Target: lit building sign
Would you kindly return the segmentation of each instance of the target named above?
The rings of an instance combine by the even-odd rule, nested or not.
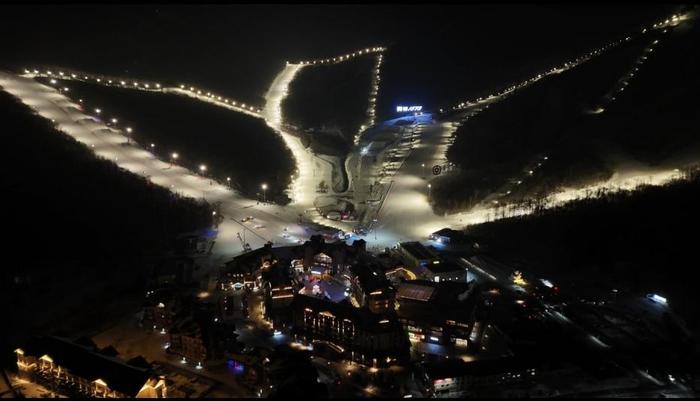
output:
[[[396,109],[397,112],[418,112],[422,111],[422,106],[397,106]]]

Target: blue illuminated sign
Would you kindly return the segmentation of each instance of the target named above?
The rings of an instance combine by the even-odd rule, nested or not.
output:
[[[418,112],[422,111],[422,106],[418,105],[413,105],[415,106],[397,106],[396,109],[397,112]]]

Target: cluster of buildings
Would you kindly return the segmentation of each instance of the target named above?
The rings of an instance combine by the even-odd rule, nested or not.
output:
[[[477,311],[482,302],[476,283],[467,281],[467,269],[461,265],[444,260],[418,242],[401,243],[391,256],[376,257],[366,251],[364,240],[355,240],[351,246],[341,241],[328,244],[322,236],[314,236],[302,245],[273,248],[269,245],[239,256],[225,265],[218,287],[225,289],[244,286],[264,294],[260,310],[262,319],[267,322],[275,333],[287,333],[304,345],[323,344],[335,351],[337,358],[356,362],[367,366],[378,367],[410,363],[414,343],[438,344],[450,348],[458,347],[463,352],[479,352],[485,323]]]
[[[55,393],[77,398],[99,397],[110,398],[160,398],[189,396],[195,387],[207,387],[201,383],[193,384],[189,377],[164,370],[162,366],[152,364],[142,357],[122,360],[114,347],[99,348],[92,340],[84,337],[76,340],[53,336],[33,337],[15,350],[18,377],[37,384]],[[143,329],[161,337],[168,353],[175,355],[184,363],[199,368],[207,361],[224,358],[227,352],[239,350],[241,345],[237,340],[236,327],[232,322],[219,319],[219,305],[208,301],[205,292],[199,290],[195,274],[198,267],[193,256],[203,250],[202,236],[179,237],[180,248],[170,256],[156,260],[148,277],[146,298],[141,310],[139,322]]]
[[[402,242],[398,244],[395,249],[396,253],[403,262],[405,267],[419,277],[436,282],[443,282],[447,281],[454,282],[467,282],[467,269],[455,262],[446,260],[440,257],[433,251],[421,244],[420,242],[415,241],[413,242]]]
[[[309,351],[330,361],[364,365],[370,372],[396,365],[409,368],[410,379],[426,397],[505,397],[562,396],[580,393],[583,388],[604,392],[635,388],[641,384],[639,376],[598,356],[581,365],[540,357],[541,345],[571,347],[535,304],[559,305],[559,288],[547,280],[526,280],[512,268],[482,254],[442,252],[441,246],[478,249],[478,242],[450,230],[440,230],[430,239],[439,246],[427,247],[418,242],[402,242],[378,256],[367,252],[365,240],[328,242],[320,234],[299,245],[274,247],[270,244],[242,254],[227,262],[208,291],[191,285],[192,261],[180,258],[156,269],[152,289],[148,291],[141,321],[143,328],[167,339],[166,349],[183,363],[200,369],[217,361],[238,376],[238,382],[258,391],[273,388],[271,371],[289,371],[279,367],[279,361],[293,356],[263,347],[246,346],[238,340],[240,335],[260,338],[262,328],[290,349]],[[32,340],[15,351],[20,376],[75,397],[168,397],[179,393],[175,386],[141,357],[122,362],[113,348],[100,349],[88,340],[81,343],[51,336]],[[248,328],[242,331],[235,328],[242,320]],[[317,380],[300,374],[298,380]],[[588,360],[584,352],[578,359]]]
[[[480,254],[480,245],[473,239],[449,230],[440,230],[431,238],[436,246],[427,247],[418,242],[402,242],[383,254],[373,255],[367,252],[363,239],[349,245],[342,241],[328,243],[318,235],[301,245],[278,247],[267,246],[241,255],[227,263],[220,276],[219,287],[225,291],[243,287],[260,294],[260,307],[250,316],[268,325],[275,335],[290,336],[288,341],[300,345],[329,360],[353,362],[374,370],[397,365],[410,368],[411,379],[425,396],[436,397],[488,396],[501,397],[555,396],[578,393],[577,384],[584,380],[590,388],[607,391],[637,387],[639,379],[619,369],[608,368],[602,373],[573,364],[557,365],[540,358],[523,357],[520,353],[523,349],[535,350],[539,341],[561,341],[536,311],[534,298],[550,300],[558,294],[558,288],[546,280],[539,286],[520,280],[511,267]],[[442,252],[448,249],[465,249],[469,252]],[[530,288],[527,296],[519,286]]]
[[[72,341],[59,337],[35,337],[21,348],[15,350],[19,377],[41,384],[47,388],[59,390],[63,394],[78,398],[90,397],[107,398],[168,398],[168,383],[164,376],[156,374],[150,364],[140,357],[125,361],[117,358],[115,350],[111,347],[100,349],[88,341]]]
[[[180,358],[182,363],[190,363],[199,368],[203,367],[206,362],[225,358],[228,352],[233,352],[242,347],[237,340],[236,326],[233,322],[219,317],[222,313],[220,303],[209,301],[209,295],[205,290],[194,296],[184,296],[170,289],[150,290],[144,305],[141,323],[145,330],[160,334],[169,340],[166,344],[168,353],[176,355]]]

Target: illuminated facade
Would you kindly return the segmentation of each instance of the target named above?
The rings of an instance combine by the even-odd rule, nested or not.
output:
[[[470,362],[465,362],[459,359],[451,359],[425,363],[419,366],[417,374],[418,382],[422,385],[425,396],[436,398],[490,397],[507,398],[521,398],[547,395],[538,391],[536,381],[545,378],[552,380],[560,380],[564,376],[579,373],[567,368],[557,367],[543,371],[536,369],[534,363],[512,357],[506,358],[481,360]]]
[[[397,312],[399,319],[404,325],[411,342],[421,342],[452,346],[469,350],[478,350],[484,325],[478,322],[476,310],[479,296],[472,284],[443,282],[439,283],[422,280],[403,282],[398,288],[397,301]]]
[[[28,380],[53,389],[58,393],[72,397],[81,398],[85,397],[96,398],[164,398],[168,397],[165,377],[155,375],[151,369],[101,354],[99,350],[80,345],[58,337],[46,337],[34,339],[24,347],[15,350],[19,375]]]
[[[234,258],[230,261],[226,263],[224,268],[221,273],[219,280],[219,289],[226,290],[232,287],[243,285],[251,289],[256,288],[259,282],[258,279],[264,266],[269,264],[273,259],[272,244],[269,243],[261,248],[245,253]]]
[[[443,260],[439,260],[425,266],[422,272],[422,275],[425,279],[436,282],[447,282],[445,281],[461,282],[466,283],[468,274],[467,269],[453,262]]]
[[[319,341],[325,341],[338,347],[346,358],[365,365],[380,367],[407,362],[409,358],[409,343],[406,334],[394,313],[380,314],[373,313],[367,308],[356,308],[347,302],[337,303],[314,297],[297,294],[291,306],[293,319],[293,334],[298,338],[306,342]]]
[[[183,362],[189,363],[202,364],[208,359],[209,355],[205,340],[206,339],[199,324],[189,318],[181,322],[172,329],[170,333],[170,345],[168,349],[169,353],[175,354],[181,357]]]
[[[351,277],[351,290],[360,307],[366,307],[373,313],[377,314],[387,312],[394,309],[394,305],[396,290],[380,269],[367,261],[354,265],[347,270],[347,277]]]
[[[358,258],[365,254],[366,248],[366,244],[364,240],[355,240],[352,245],[348,246],[344,242],[326,243],[323,237],[319,235],[310,236],[310,240],[304,243],[301,247],[303,250],[303,259],[304,265],[307,270],[313,266],[317,266],[325,268],[329,274],[333,275],[344,268],[356,262]]]
[[[295,290],[292,284],[290,267],[277,263],[273,263],[267,268],[263,268],[262,277],[264,295],[263,311],[265,318],[272,323],[274,328],[285,327],[288,323],[290,319],[289,307],[293,299]]]
[[[167,333],[173,325],[175,317],[183,308],[181,300],[168,291],[149,291],[147,294],[147,299],[143,306],[143,317],[141,322],[145,329],[159,332],[163,334]]]

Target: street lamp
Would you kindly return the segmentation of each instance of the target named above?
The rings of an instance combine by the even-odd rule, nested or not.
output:
[[[130,143],[131,135],[130,135],[132,132],[132,128],[127,126],[126,131],[129,135],[127,135],[127,143],[131,144]]]
[[[206,172],[207,168],[207,166],[203,164],[202,163],[199,167],[200,172],[203,174]]]
[[[423,177],[425,178],[425,163],[421,163]]]
[[[263,191],[263,202],[266,203],[266,192],[267,188],[268,188],[266,183],[263,183],[261,186],[261,187]]]
[[[430,201],[431,188],[431,184],[429,184],[427,185],[428,189],[428,200]]]

